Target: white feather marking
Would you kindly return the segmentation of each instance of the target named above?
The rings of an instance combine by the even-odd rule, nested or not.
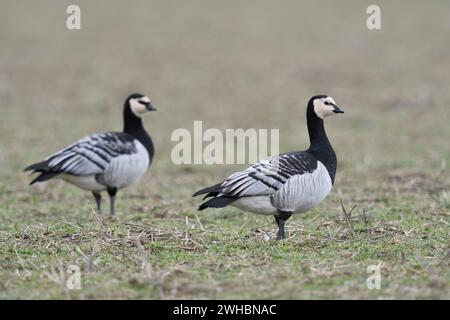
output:
[[[59,178],[80,188],[85,190],[94,191],[98,192],[106,190],[106,186],[102,184],[99,183],[96,179],[94,175],[86,176],[77,176],[69,174],[64,173],[57,176],[59,177]]]
[[[140,102],[141,101],[149,103],[150,101],[150,99],[148,97],[144,96],[144,97],[132,99],[129,100],[130,107],[132,111],[136,116],[140,117],[140,115],[147,112],[148,111],[145,105]]]
[[[328,98],[316,99],[313,102],[314,107],[314,111],[319,118],[323,119],[327,117],[335,114],[333,110],[335,108],[331,105],[326,105],[325,102],[329,102],[335,104],[334,100],[330,97],[326,97]]]

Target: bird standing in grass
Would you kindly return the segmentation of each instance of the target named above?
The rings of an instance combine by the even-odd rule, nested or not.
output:
[[[115,197],[118,190],[127,186],[134,182],[144,175],[151,163],[154,152],[153,142],[143,126],[141,116],[148,111],[155,111],[148,97],[141,94],[131,94],[125,101],[123,112],[124,125],[123,132],[110,132],[90,135],[61,150],[42,161],[29,166],[24,170],[39,174],[30,184],[41,182],[54,178],[59,178],[82,189],[91,191],[96,201],[98,211],[101,212],[101,192],[106,190],[110,198],[110,208],[111,216],[115,215]]]
[[[243,171],[232,174],[225,181],[213,186],[197,191],[194,196],[206,194],[204,199],[211,198],[199,206],[199,211],[210,207],[215,208],[220,208],[231,205],[250,212],[273,215],[278,226],[277,239],[285,239],[285,223],[293,214],[307,211],[320,203],[330,192],[334,182],[337,165],[336,155],[326,135],[323,122],[324,118],[339,113],[343,113],[342,109],[337,106],[333,98],[325,95],[317,95],[310,99],[307,108],[307,123],[310,142],[310,146],[306,151],[289,152],[265,159]]]

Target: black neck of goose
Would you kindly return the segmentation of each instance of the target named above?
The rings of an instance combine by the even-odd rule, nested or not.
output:
[[[153,143],[150,137],[144,127],[141,118],[137,116],[132,112],[130,107],[127,102],[124,107],[124,127],[123,132],[129,134],[135,138],[144,145],[149,155],[150,161],[152,160],[154,152],[154,148]]]
[[[310,146],[308,150],[325,166],[330,176],[333,183],[336,171],[337,163],[336,157],[335,153],[327,136],[325,131],[323,119],[319,118],[314,111],[314,107],[310,105],[307,110],[307,122],[308,130],[310,141]]]

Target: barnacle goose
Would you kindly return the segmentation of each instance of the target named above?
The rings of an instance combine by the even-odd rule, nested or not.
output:
[[[109,132],[90,135],[59,151],[40,162],[28,166],[25,170],[39,173],[38,177],[31,181],[30,185],[57,177],[82,189],[91,191],[96,201],[98,211],[101,212],[101,192],[106,190],[110,198],[110,212],[113,217],[115,213],[115,197],[118,190],[127,186],[139,179],[146,171],[150,165],[154,154],[153,142],[143,126],[141,116],[148,111],[155,111],[148,97],[141,94],[131,94],[125,101],[123,112],[124,125],[123,132]]]
[[[337,106],[333,98],[325,95],[316,95],[309,100],[307,108],[307,124],[310,141],[310,146],[306,151],[289,152],[265,159],[243,171],[232,174],[225,181],[213,186],[197,191],[194,196],[206,194],[203,200],[211,198],[200,205],[199,210],[203,210],[210,207],[215,208],[221,208],[228,205],[232,205],[244,210],[256,213],[274,215],[278,227],[277,240],[285,239],[284,225],[293,213],[304,212],[319,204],[329,193],[334,182],[337,164],[336,155],[325,133],[323,119],[336,113],[344,113],[342,109]]]

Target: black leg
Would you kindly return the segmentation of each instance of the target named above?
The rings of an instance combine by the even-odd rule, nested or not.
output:
[[[285,233],[284,226],[286,221],[291,217],[292,213],[293,212],[281,211],[280,209],[278,216],[275,216],[275,219],[278,225],[277,240],[281,240],[287,238],[285,237]]]
[[[101,194],[96,192],[92,192],[93,195],[96,201],[97,209],[99,214],[101,214],[101,204],[102,198]]]
[[[278,216],[276,215],[274,215],[274,216],[277,226],[279,226],[279,222],[280,220]]]
[[[108,187],[107,190],[108,193],[110,198],[110,208],[111,216],[112,218],[115,214],[115,197],[117,192],[117,188],[115,187]]]

